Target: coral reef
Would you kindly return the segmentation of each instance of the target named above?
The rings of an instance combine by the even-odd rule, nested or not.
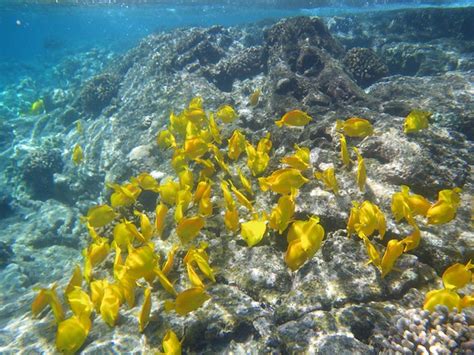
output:
[[[33,151],[26,157],[21,166],[22,174],[24,180],[26,184],[30,189],[31,197],[34,199],[45,200],[54,196],[54,174],[60,172],[63,167],[63,162],[60,149],[51,148],[53,149],[38,149]]]
[[[105,73],[96,76],[89,80],[84,86],[78,98],[78,100],[83,110],[89,113],[98,113],[109,104],[112,99],[117,93],[119,83],[116,77],[112,74]]]
[[[473,351],[474,345],[473,333],[474,315],[471,311],[467,310],[461,313],[454,311],[450,311],[444,306],[437,306],[436,311],[431,313],[427,311],[419,309],[410,309],[393,318],[391,326],[385,331],[381,332],[378,330],[371,339],[371,343],[373,344],[376,351],[383,353],[388,353],[395,352],[403,354],[422,353],[450,354],[454,352],[466,353],[467,354]]]
[[[344,65],[356,80],[358,84],[365,87],[370,85],[388,74],[388,68],[380,59],[373,50],[366,48],[353,48],[347,52],[343,60]]]

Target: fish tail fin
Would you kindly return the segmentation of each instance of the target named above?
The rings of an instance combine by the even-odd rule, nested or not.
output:
[[[281,128],[283,125],[283,120],[277,120],[279,121],[275,121],[275,124],[279,127]]]
[[[270,187],[271,186],[267,183],[265,178],[258,178],[258,181],[260,185],[260,187],[263,192],[267,191]]]

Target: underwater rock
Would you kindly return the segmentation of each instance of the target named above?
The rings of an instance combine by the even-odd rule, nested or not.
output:
[[[61,171],[63,167],[63,163],[60,149],[40,149],[34,150],[26,157],[21,166],[23,180],[30,189],[31,196],[33,199],[44,200],[54,197],[54,174]]]
[[[343,60],[344,65],[357,81],[357,83],[363,86],[368,86],[380,79],[388,74],[388,68],[381,60],[374,51],[368,48],[353,48],[347,52]]]
[[[79,96],[78,101],[81,107],[85,112],[97,114],[109,104],[112,99],[117,93],[119,83],[118,78],[111,74],[105,73],[96,76],[89,80],[84,86]]]
[[[14,255],[14,254],[10,246],[6,242],[0,241],[0,268],[2,268],[9,264],[10,260]]]
[[[203,74],[221,90],[226,92],[231,91],[233,81],[237,79],[242,80],[256,75],[266,70],[266,51],[264,47],[259,46],[244,49],[235,56],[231,56],[221,60],[216,66],[209,71]]]
[[[396,316],[391,319],[391,326],[385,331],[377,330],[370,342],[376,350],[387,352],[397,352],[408,354],[416,352],[425,353],[431,353],[450,354],[459,351],[462,353],[473,349],[472,344],[474,317],[472,310],[466,309],[459,313],[456,311],[449,311],[445,306],[437,306],[436,311],[431,312],[420,309],[410,309]]]
[[[5,218],[9,216],[13,213],[13,209],[11,205],[12,201],[12,197],[8,192],[4,191],[0,191],[0,219]]]

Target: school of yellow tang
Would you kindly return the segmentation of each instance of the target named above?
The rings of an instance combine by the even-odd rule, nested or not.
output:
[[[36,317],[50,306],[57,324],[56,346],[60,352],[75,353],[84,344],[92,325],[92,320],[100,316],[111,328],[117,324],[122,306],[135,307],[137,294],[143,300],[137,317],[138,331],[144,332],[150,320],[153,293],[160,292],[169,296],[164,303],[164,310],[184,316],[198,309],[211,298],[205,289],[216,280],[204,240],[198,243],[209,218],[222,218],[229,235],[238,233],[249,248],[258,245],[266,235],[278,237],[286,232],[288,246],[283,259],[291,271],[299,270],[321,247],[326,233],[317,216],[309,216],[307,220],[294,219],[299,192],[302,186],[312,182],[317,183],[337,196],[340,192],[334,166],[321,171],[312,169],[309,148],[295,145],[293,154],[281,158],[281,169],[267,173],[272,149],[272,141],[269,133],[253,144],[238,128],[228,137],[223,137],[219,123],[229,124],[238,119],[238,113],[229,105],[223,105],[215,112],[205,112],[201,97],[195,97],[179,115],[171,112],[168,126],[157,134],[157,146],[171,154],[171,165],[176,175],[159,182],[146,171],[121,184],[111,183],[105,184],[112,191],[109,203],[91,207],[82,219],[92,241],[83,251],[84,266],[76,266],[66,288],[60,293],[56,285],[40,289],[32,304],[32,314]],[[370,263],[380,270],[382,279],[392,270],[401,255],[418,247],[421,237],[418,218],[425,217],[429,225],[447,223],[455,218],[460,202],[460,188],[440,191],[438,201],[432,204],[422,196],[410,193],[408,186],[402,186],[400,192],[393,194],[391,208],[395,221],[407,221],[414,231],[402,240],[390,239],[382,255],[370,238],[376,233],[382,240],[386,231],[386,217],[379,207],[370,201],[354,202],[347,223],[347,235],[356,234],[364,243]],[[465,265],[455,265],[443,274],[444,289],[428,293],[425,308],[432,310],[435,304],[447,304],[462,308],[473,304],[473,297],[460,298],[455,291],[471,279],[471,262]],[[349,169],[352,163],[346,137],[364,138],[375,133],[371,123],[364,118],[354,117],[344,121],[338,120],[335,126],[340,138],[340,156],[343,168]],[[294,110],[286,113],[274,123],[281,129],[298,129],[314,119],[303,111]],[[159,196],[154,215],[136,209],[136,201],[144,190]],[[364,191],[367,179],[365,161],[357,147],[352,147],[357,159],[354,181],[360,191]],[[268,211],[255,209],[254,199],[258,187],[264,193],[279,194],[278,202]],[[168,330],[162,342],[164,354],[181,354],[181,343],[173,330]],[[169,240],[176,243],[168,250],[159,250],[153,240],[163,237],[165,231],[169,231]],[[189,286],[175,288],[176,275],[184,267]],[[77,165],[83,161],[82,149],[76,144],[71,160]],[[109,276],[97,268],[108,259],[111,266]],[[256,91],[249,100],[252,106],[258,105],[260,91]],[[426,127],[424,120],[419,128],[411,118],[409,132]],[[185,255],[174,274],[177,256]],[[70,312],[64,310],[63,297],[69,306]],[[216,206],[223,206],[222,216]],[[408,117],[420,117],[419,112]]]

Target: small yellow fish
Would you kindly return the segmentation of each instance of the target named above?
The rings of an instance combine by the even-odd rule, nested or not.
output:
[[[164,289],[170,294],[174,296],[178,295],[177,294],[177,292],[175,290],[173,285],[164,273],[157,267],[154,270],[155,275],[158,277],[158,280]]]
[[[385,234],[386,228],[386,223],[385,216],[377,206],[369,201],[365,201],[361,204],[353,202],[353,204],[347,225],[347,229],[349,236],[353,231],[357,232],[360,238],[369,237],[377,230],[378,230],[381,240]]]
[[[215,123],[214,115],[212,112],[209,116],[209,120],[208,124],[209,130],[212,136],[215,143],[220,145],[221,143],[222,145],[222,139],[220,133],[220,131],[216,122]]]
[[[160,186],[159,184],[153,176],[145,172],[140,174],[136,177],[132,177],[131,180],[132,183],[140,187],[141,189],[158,193],[159,191]]]
[[[302,171],[308,169],[310,166],[310,151],[309,149],[305,147],[301,148],[297,145],[294,146],[295,151],[295,155],[285,157],[281,159],[281,162],[290,166],[291,167]]]
[[[347,142],[345,136],[342,134],[340,134],[340,154],[342,162],[345,167],[349,167],[350,163],[351,165],[351,160],[349,154],[347,146]]]
[[[224,155],[216,146],[212,145],[211,146],[211,150],[213,151],[214,155],[214,159],[217,163],[221,170],[226,174],[230,176],[231,175],[230,170],[228,165],[225,161]]]
[[[374,132],[373,128],[371,124],[368,120],[362,118],[356,117],[352,117],[345,121],[339,120],[336,121],[336,131],[343,131],[346,136],[353,137],[365,137],[373,134]]]
[[[166,182],[160,185],[159,192],[161,199],[161,201],[168,205],[173,205],[175,204],[178,192],[180,189],[180,184],[176,182],[169,179]]]
[[[442,305],[446,306],[450,310],[456,308],[460,311],[461,300],[460,296],[454,291],[447,289],[440,289],[438,290],[434,290],[430,291],[426,294],[423,309],[432,312],[434,311],[437,305]]]
[[[135,209],[134,214],[139,217],[140,221],[140,226],[141,236],[143,236],[143,242],[148,242],[153,235],[154,233],[154,228],[149,219],[147,215],[143,213],[136,210]]]
[[[211,186],[210,182],[206,179],[206,180],[199,181],[199,183],[198,183],[194,194],[193,201],[195,203],[199,202],[202,198],[207,192],[211,187]]]
[[[104,290],[107,284],[107,280],[95,280],[90,283],[90,297],[96,311],[97,312],[101,311],[100,310],[100,306],[103,298],[104,292]]]
[[[234,130],[234,131],[231,137],[228,141],[228,155],[229,159],[233,160],[237,160],[244,151],[245,149],[245,144],[246,140],[244,135],[238,130]]]
[[[32,104],[29,111],[29,114],[36,115],[45,111],[44,101],[41,99],[39,99],[32,103]]]
[[[252,247],[259,243],[263,238],[266,232],[267,225],[267,221],[263,218],[258,218],[256,215],[253,220],[248,221],[241,224],[241,236],[246,242],[249,247]]]
[[[282,127],[283,125],[290,126],[297,126],[299,127],[307,125],[312,119],[308,114],[300,110],[293,110],[284,114],[280,120],[274,122],[278,127]]]
[[[119,314],[119,309],[121,305],[123,300],[123,296],[120,289],[117,285],[111,284],[107,284],[104,289],[103,294],[102,300],[100,306],[100,313],[102,318],[110,327],[114,327],[118,318]]]
[[[114,210],[114,209],[107,205],[99,205],[97,206],[91,207],[88,211],[87,215],[81,218],[82,222],[87,222],[91,227],[95,228],[99,228],[104,226],[108,224],[114,220],[117,215]]]
[[[280,197],[277,204],[273,209],[270,215],[269,222],[269,226],[270,228],[279,232],[281,235],[288,226],[290,224],[294,214],[296,205],[295,202],[295,198],[298,190],[293,190],[290,195],[284,195]]]
[[[381,258],[379,253],[375,246],[366,236],[361,233],[361,238],[363,239],[369,259],[368,265],[369,264],[371,263],[378,268],[381,268]]]
[[[202,195],[198,205],[198,211],[199,215],[204,216],[211,216],[213,212],[213,205],[211,199],[211,186],[209,185],[210,186],[206,189]]]
[[[405,119],[404,124],[404,133],[409,134],[407,133],[412,133],[420,131],[420,130],[428,128],[429,120],[432,115],[432,113],[426,111],[416,110],[412,110]]]
[[[421,240],[421,233],[419,229],[415,224],[414,226],[415,230],[408,236],[404,238],[404,239],[400,241],[405,245],[403,252],[407,252],[414,249],[418,247]]]
[[[125,266],[127,270],[127,274],[134,279],[137,280],[143,277],[147,280],[153,280],[155,275],[154,274],[154,268],[157,263],[159,258],[155,253],[153,247],[151,243],[135,249],[129,245],[129,252],[127,257],[125,261]]]
[[[174,261],[174,257],[176,253],[179,249],[179,246],[175,245],[174,245],[169,252],[168,252],[166,261],[165,262],[162,267],[162,271],[164,275],[168,275],[172,268]]]
[[[403,218],[412,225],[416,224],[413,217],[417,215],[421,215],[426,216],[427,212],[431,205],[427,199],[420,195],[414,194],[410,194],[409,191],[410,190],[408,186],[402,185],[401,188],[401,192],[394,193],[392,196],[392,200],[391,209],[396,221],[399,222]]]
[[[165,301],[165,310],[169,311],[173,310],[181,316],[185,316],[189,313],[194,311],[202,306],[206,301],[210,299],[210,296],[206,293],[204,289],[200,287],[194,287],[186,290],[178,294],[175,301]]]
[[[247,165],[253,176],[258,176],[262,174],[266,169],[270,160],[269,154],[265,151],[256,150],[254,146],[246,141],[246,152],[248,160],[247,161]]]
[[[449,222],[456,217],[457,209],[460,203],[460,196],[461,188],[455,188],[451,190],[448,189],[440,191],[438,194],[438,201],[430,207],[426,213],[428,220],[428,224],[444,224]]]
[[[63,353],[72,354],[78,351],[84,343],[87,337],[91,327],[91,321],[87,316],[83,315],[84,316],[73,316],[59,323],[56,336],[56,347],[58,351]]]
[[[229,105],[224,105],[220,107],[216,113],[216,116],[221,119],[224,123],[230,123],[234,121],[238,116],[234,109]]]
[[[176,228],[176,232],[182,244],[187,244],[198,236],[200,231],[205,226],[205,221],[202,217],[198,216],[192,216],[194,217],[184,218],[180,220]]]
[[[197,158],[199,158],[208,152],[208,144],[205,140],[200,137],[195,137],[187,139],[186,138],[184,145],[184,153],[189,159],[193,160]]]
[[[169,122],[170,120],[169,130],[172,134],[177,136],[180,137],[185,137],[186,133],[186,128],[188,121],[184,114],[176,115],[172,112],[170,113]]]
[[[258,144],[257,145],[257,152],[268,153],[269,153],[272,147],[272,142],[270,138],[271,135],[268,131],[267,134],[259,140]]]
[[[339,194],[339,188],[337,180],[336,181],[335,171],[333,167],[331,167],[321,172],[315,172],[314,175],[317,179],[324,183],[325,187],[331,190],[337,195]]]
[[[114,190],[110,198],[111,204],[112,207],[117,208],[115,207],[128,206],[134,204],[142,191],[140,187],[132,183],[127,183],[123,185],[112,183],[106,183],[107,187],[108,187]]]
[[[162,342],[163,350],[164,354],[167,355],[181,355],[182,353],[181,347],[181,343],[176,335],[171,329],[166,332]]]
[[[145,239],[138,230],[136,226],[130,221],[125,220],[115,225],[113,231],[114,242],[116,246],[125,249],[130,245],[135,238],[141,241],[145,241]]]
[[[53,312],[56,322],[58,323],[64,320],[64,312],[60,301],[56,291],[56,283],[51,288],[47,289],[44,288],[40,289],[37,295],[33,301],[31,306],[32,312],[34,317],[38,316],[45,308],[48,304],[50,306]]]
[[[471,269],[474,269],[474,265],[470,259],[466,265],[458,263],[455,264],[446,269],[442,276],[443,283],[445,288],[450,290],[454,290],[462,288],[471,281],[472,277],[472,273]]]
[[[179,183],[180,181],[180,187],[181,189],[185,189],[187,187],[192,190],[194,186],[194,176],[191,170],[187,167],[186,166],[183,170],[178,173]]]
[[[80,317],[84,315],[89,318],[91,314],[94,309],[94,306],[88,294],[79,287],[74,287],[76,288],[67,295],[67,299],[72,311],[76,316]]]
[[[173,153],[171,160],[171,165],[176,173],[178,173],[183,169],[188,166],[188,162],[190,159],[185,155],[184,150],[185,149],[180,148],[176,148]]]
[[[288,246],[285,256],[285,262],[292,271],[295,271],[301,267],[307,260],[311,259],[320,248],[325,234],[324,228],[319,223],[319,218],[315,216],[311,216],[307,221],[303,221],[299,220],[292,223],[289,229],[287,236]]]
[[[168,207],[162,203],[160,203],[160,204],[156,206],[155,213],[155,218],[154,227],[157,235],[161,237],[163,233],[165,227],[165,223],[166,215],[168,211]]]
[[[76,288],[74,287],[81,287],[82,285],[82,273],[81,269],[79,265],[76,265],[74,269],[73,274],[64,292],[66,296]]]
[[[290,168],[285,168],[273,172],[270,176],[266,177],[259,178],[258,180],[262,191],[272,190],[273,192],[278,193],[283,195],[291,193],[292,189],[299,189],[303,185],[310,181],[304,177],[298,169]]]
[[[160,131],[157,137],[157,143],[160,148],[163,149],[175,148],[177,145],[176,143],[176,139],[172,133],[167,129],[168,130],[164,130]]]
[[[388,242],[386,250],[382,258],[381,265],[382,279],[392,270],[394,265],[396,261],[403,253],[404,247],[404,243],[395,239],[392,239]]]
[[[367,177],[365,163],[364,159],[356,147],[353,147],[354,150],[357,156],[358,163],[357,168],[356,180],[360,191],[362,192],[365,190],[365,186]]]
[[[249,104],[252,106],[256,106],[259,102],[260,97],[261,93],[261,90],[257,88],[249,97]]]
[[[76,132],[81,135],[83,134],[83,126],[81,120],[77,120],[75,123]]]
[[[188,208],[193,198],[190,187],[186,187],[185,189],[178,191],[176,198],[176,207],[174,215],[175,222],[178,223],[184,216],[184,215]]]
[[[226,181],[222,180],[220,184],[224,199],[226,206],[226,207],[228,210],[232,210],[236,209],[235,202],[232,196],[231,192],[229,188],[229,183]]]
[[[241,205],[248,209],[249,211],[253,211],[253,207],[252,203],[240,190],[235,187],[231,180],[227,181],[229,182],[232,191]]]
[[[144,299],[142,307],[139,316],[138,320],[139,322],[139,330],[142,334],[149,322],[151,307],[152,307],[151,294],[151,288],[147,287],[144,292]]]
[[[239,222],[239,216],[237,208],[229,210],[230,209],[226,209],[224,216],[224,222],[226,227],[231,233],[235,233],[239,228],[240,223]]]
[[[252,185],[250,181],[243,173],[239,167],[237,170],[241,184],[249,195],[253,195],[254,193],[252,189]]]
[[[80,145],[78,144],[76,144],[73,149],[72,158],[73,161],[75,165],[79,165],[83,160],[84,158],[83,151]]]

